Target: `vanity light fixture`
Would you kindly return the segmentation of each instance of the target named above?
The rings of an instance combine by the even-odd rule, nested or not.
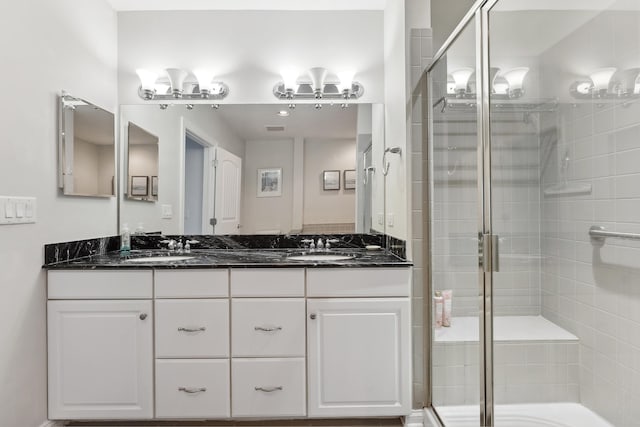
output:
[[[529,71],[529,67],[518,67],[507,70],[499,75],[507,81],[508,87],[506,95],[510,98],[518,98],[524,95],[523,81],[525,77]]]
[[[315,67],[310,69],[307,73],[300,75],[294,71],[288,70],[282,73],[282,80],[275,85],[273,89],[273,93],[276,98],[284,100],[292,100],[296,99],[321,101],[319,100],[328,99],[332,100],[339,99],[346,101],[359,98],[364,94],[364,87],[358,82],[353,80],[355,72],[351,71],[340,72],[335,75],[330,73],[326,68],[320,67]],[[295,108],[294,104],[290,103],[288,108]]]
[[[281,110],[276,113],[279,117],[288,117],[290,115],[289,111],[285,110]]]
[[[640,98],[640,68],[632,68],[620,71],[613,67],[607,67],[594,70],[590,73],[588,79],[586,78],[576,81],[570,85],[570,92],[573,97],[577,99],[620,100],[624,101],[631,99],[636,99]]]
[[[225,98],[229,92],[229,87],[223,82],[214,80],[213,71],[206,69],[200,69],[196,70],[191,73],[186,70],[175,68],[168,68],[161,73],[151,70],[141,69],[135,70],[140,79],[141,85],[138,90],[138,95],[143,99],[148,101],[153,100],[204,100],[213,99],[217,100]]]
[[[453,93],[457,97],[461,98],[466,97],[469,93],[468,88],[468,84],[470,76],[474,73],[474,69],[466,67],[455,70],[450,73],[453,80],[453,85],[448,85],[448,90],[453,88]]]
[[[523,83],[525,77],[529,71],[529,67],[517,67],[501,72],[499,68],[490,67],[491,97],[495,99],[515,99],[524,96],[524,88]],[[447,83],[447,96],[452,97],[466,99],[475,99],[477,95],[475,78],[476,74],[474,69],[469,67],[465,67],[454,70],[448,74]]]

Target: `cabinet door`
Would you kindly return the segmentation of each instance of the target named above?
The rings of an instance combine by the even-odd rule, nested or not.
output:
[[[308,381],[309,417],[380,416],[405,415],[411,412],[411,353],[410,330],[410,303],[408,298],[382,299],[336,299],[308,300]]]
[[[153,417],[153,400],[152,306],[150,300],[90,300],[68,301],[48,301],[48,394],[50,419],[149,419]]]

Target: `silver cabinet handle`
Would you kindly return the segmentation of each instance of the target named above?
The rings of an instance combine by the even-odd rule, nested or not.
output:
[[[148,315],[145,313],[141,313],[139,316],[140,320],[144,320],[146,319]]]
[[[315,320],[317,316],[316,314],[310,314],[310,318],[311,320]]]
[[[193,394],[197,393],[206,392],[208,388],[204,387],[199,388],[189,387],[179,387],[178,390],[189,394]]]
[[[268,393],[279,391],[283,390],[283,386],[267,387],[261,387],[257,386],[253,388],[257,391],[260,391]]]
[[[178,330],[180,332],[202,332],[206,331],[206,327],[196,327],[192,328],[188,327],[179,327]]]
[[[283,329],[283,328],[279,326],[275,327],[271,327],[255,326],[254,329],[255,331],[259,331],[270,332],[279,331]]]

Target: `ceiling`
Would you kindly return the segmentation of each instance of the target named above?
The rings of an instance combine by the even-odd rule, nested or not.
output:
[[[355,139],[357,131],[357,106],[353,105],[346,109],[342,109],[339,105],[324,105],[322,109],[316,110],[312,104],[300,104],[293,110],[288,110],[287,106],[282,104],[242,105],[232,105],[226,104],[211,112],[222,118],[233,130],[239,137],[245,140],[274,140],[297,137],[331,139]],[[267,131],[265,126],[284,126],[285,131]],[[279,117],[276,113],[281,110],[289,111],[290,115],[286,117]],[[196,106],[196,108],[211,108],[207,106]]]
[[[76,106],[73,113],[74,119],[74,137],[96,145],[114,145],[114,115],[102,109],[90,105]]]
[[[115,11],[147,11],[154,10],[158,11],[177,10],[384,10],[387,0],[270,0],[106,0]]]

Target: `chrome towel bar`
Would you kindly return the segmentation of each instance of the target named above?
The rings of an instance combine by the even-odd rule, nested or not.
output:
[[[600,226],[592,226],[589,230],[589,234],[591,238],[592,242],[602,245],[604,244],[607,237],[613,238],[617,238],[631,240],[640,240],[640,234],[636,233],[614,232],[610,231],[606,231],[604,227]]]

